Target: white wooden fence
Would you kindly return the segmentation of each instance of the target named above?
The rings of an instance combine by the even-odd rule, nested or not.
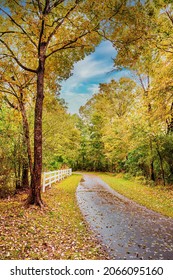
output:
[[[46,186],[50,186],[51,188],[51,184],[52,184],[65,178],[66,177],[71,175],[72,173],[72,169],[61,169],[63,170],[59,170],[48,172],[44,172],[43,174],[43,178],[42,191],[45,192],[45,190]]]

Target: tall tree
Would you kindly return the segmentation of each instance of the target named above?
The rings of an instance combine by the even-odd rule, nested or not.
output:
[[[88,126],[87,138],[85,134],[85,147],[89,143],[91,148],[86,150],[89,156],[89,152],[93,157],[91,162],[96,164],[97,170],[115,170],[116,166],[118,170],[118,162],[123,162],[127,156],[130,144],[129,137],[130,139],[129,126],[129,119],[132,113],[134,105],[134,101],[136,96],[135,89],[135,82],[128,78],[122,78],[118,81],[112,80],[110,83],[100,84],[100,88],[98,94],[95,94],[80,110],[81,116],[86,126]]]
[[[125,11],[127,15],[125,19],[120,14],[119,21],[119,26],[116,26],[116,18],[113,17],[108,28],[107,36],[113,43],[118,52],[118,54],[115,60],[115,64],[121,67],[126,67],[136,73],[139,79],[143,93],[143,98],[146,110],[143,112],[143,116],[146,116],[148,131],[150,151],[150,171],[151,179],[154,180],[154,161],[156,157],[155,151],[157,151],[157,157],[159,158],[163,181],[165,182],[163,161],[162,154],[157,144],[162,142],[156,140],[159,135],[165,133],[165,126],[167,123],[167,132],[170,133],[172,128],[172,81],[170,67],[172,67],[172,30],[173,24],[172,1],[152,0],[154,1],[134,1],[133,5],[129,6]]]
[[[1,23],[0,39],[1,55],[1,59],[9,60],[13,59],[14,63],[18,65],[27,72],[34,73],[37,80],[35,110],[34,141],[34,161],[31,182],[31,191],[28,200],[29,204],[43,205],[41,197],[41,183],[42,161],[42,119],[44,92],[44,81],[47,72],[55,70],[57,74],[57,78],[63,78],[68,77],[72,68],[74,62],[84,57],[85,54],[93,51],[95,46],[99,43],[100,38],[96,32],[99,26],[100,20],[97,14],[91,12],[96,6],[95,1],[82,1],[78,0],[74,1],[56,0],[35,0],[30,2],[26,1],[11,1],[7,0],[2,2],[0,19]]]
[[[17,64],[14,67],[12,59],[11,60],[5,61],[3,65],[1,62],[1,67],[0,74],[1,78],[0,93],[6,102],[12,109],[17,110],[21,113],[22,119],[24,139],[24,142],[26,146],[29,167],[30,171],[31,175],[33,171],[33,165],[30,136],[29,125],[27,115],[27,108],[32,101],[34,97],[32,93],[35,89],[36,82],[35,77],[32,73],[25,73],[25,71],[21,70]]]

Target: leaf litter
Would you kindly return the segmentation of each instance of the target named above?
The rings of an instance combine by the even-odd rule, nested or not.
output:
[[[106,253],[93,234],[88,228],[81,214],[76,202],[75,191],[81,176],[77,175],[73,175],[60,183],[56,184],[43,195],[43,199],[48,206],[44,209],[40,209],[34,206],[32,206],[26,209],[23,202],[26,197],[26,194],[21,194],[9,199],[0,201],[0,259],[26,259],[30,260],[65,259],[81,260],[84,259],[107,259],[108,257]]]

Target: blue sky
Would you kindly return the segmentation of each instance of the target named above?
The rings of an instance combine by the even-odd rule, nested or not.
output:
[[[65,100],[68,105],[68,111],[73,114],[74,113],[78,113],[79,108],[87,102],[87,100],[91,98],[93,94],[98,92],[99,83],[106,83],[113,79],[119,80],[118,79],[123,76],[129,76],[129,73],[125,70],[120,71],[116,71],[113,66],[113,59],[116,55],[116,52],[109,41],[104,41],[96,48],[95,52],[85,57],[85,59],[78,62],[74,65],[73,75],[68,79],[62,83],[61,97],[65,99]],[[111,71],[114,69],[115,71]]]

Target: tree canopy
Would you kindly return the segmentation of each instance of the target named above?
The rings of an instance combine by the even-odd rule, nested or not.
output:
[[[52,170],[67,166],[77,169],[100,171],[124,172],[137,176],[142,176],[155,182],[171,183],[173,179],[173,163],[172,159],[173,145],[173,109],[172,60],[173,5],[171,1],[158,0],[142,1],[131,1],[107,0],[98,3],[92,0],[34,0],[30,1],[10,0],[2,0],[0,8],[0,124],[1,143],[0,154],[1,162],[0,185],[4,193],[8,193],[8,189],[14,192],[21,188],[29,188],[30,192],[27,203],[43,206],[41,195],[41,175],[43,170]],[[133,74],[131,78],[126,77],[106,83],[101,83],[98,91],[85,105],[81,107],[79,116],[68,114],[66,103],[60,96],[61,89],[60,82],[70,77],[75,62],[83,59],[92,52],[102,40],[110,40],[118,53],[113,61],[117,69],[126,68]]]

